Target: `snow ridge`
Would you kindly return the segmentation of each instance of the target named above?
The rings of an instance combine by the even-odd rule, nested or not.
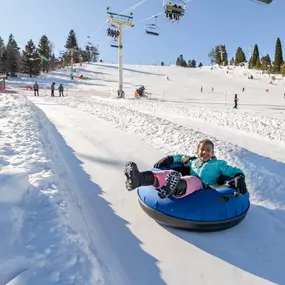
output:
[[[134,99],[130,100],[132,103],[127,103],[125,106],[131,109],[140,111],[140,112],[144,111],[148,113],[159,113],[161,112],[190,118],[204,121],[225,128],[234,129],[239,131],[257,135],[265,139],[274,140],[284,142],[285,140],[285,120],[256,115],[253,111],[244,111],[231,109],[222,111],[217,109],[212,109],[191,105],[186,108],[182,106],[169,105],[159,101],[154,103],[150,101],[143,100],[133,103]],[[112,105],[119,101],[113,100]],[[117,103],[119,106],[122,103]],[[104,100],[110,100],[109,98]]]
[[[0,262],[0,267],[6,269],[0,273],[0,283],[9,281],[18,275],[18,284],[50,284],[54,283],[67,284],[104,284],[103,276],[93,274],[92,269],[99,266],[94,256],[92,257],[86,243],[73,228],[68,216],[65,193],[60,187],[62,183],[57,175],[58,169],[54,170],[55,162],[46,154],[46,148],[56,151],[46,135],[42,133],[44,128],[32,103],[22,96],[16,95],[0,95],[1,124],[0,157],[1,168],[0,175],[1,184],[0,211],[3,215],[0,221],[1,232],[10,232],[10,237],[1,234],[2,241],[0,248],[1,255]],[[10,263],[6,260],[4,256],[10,256]],[[60,175],[65,176],[64,168]],[[4,219],[12,221],[8,224]],[[9,240],[9,245],[5,241]],[[15,256],[14,261],[11,256]]]

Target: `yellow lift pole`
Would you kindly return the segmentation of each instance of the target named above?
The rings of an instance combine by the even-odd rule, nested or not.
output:
[[[119,34],[118,37],[118,54],[119,74],[119,88],[117,92],[118,96],[118,98],[124,98],[125,94],[123,90],[123,56],[122,52],[123,48],[122,41],[122,36],[123,26],[129,27],[133,27],[135,25],[132,23],[133,17],[131,16],[123,15],[110,12],[107,12],[110,16],[107,22],[118,27]]]

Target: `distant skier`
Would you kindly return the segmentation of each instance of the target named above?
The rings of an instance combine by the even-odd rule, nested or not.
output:
[[[37,82],[38,81],[36,81],[33,86],[34,94],[34,96],[39,96],[39,86]]]
[[[237,94],[235,94],[234,99],[234,107],[233,108],[237,109],[238,107],[238,99]]]
[[[201,86],[201,92],[203,92],[203,86]]]
[[[59,97],[64,97],[63,90],[64,92],[64,88],[62,84],[60,84],[60,86],[58,88],[59,93]]]
[[[246,91],[245,90],[245,87],[243,87],[242,92]]]

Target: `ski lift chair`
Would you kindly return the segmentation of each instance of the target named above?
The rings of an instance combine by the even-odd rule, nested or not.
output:
[[[165,1],[165,12],[166,14],[170,14],[175,16],[176,15],[180,17],[184,16],[185,12],[185,6],[183,2],[182,1],[180,2]],[[265,1],[267,0],[263,0]]]
[[[113,39],[113,42],[112,40],[110,46],[114,48],[118,48],[118,41],[115,39]]]
[[[268,4],[272,3],[273,0],[255,0],[266,4]]]
[[[146,33],[150,35],[159,36],[159,31],[158,33],[157,26],[154,24],[149,24],[147,25],[146,26]]]

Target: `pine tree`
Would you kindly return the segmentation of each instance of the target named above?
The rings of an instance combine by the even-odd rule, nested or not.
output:
[[[264,71],[270,71],[271,67],[271,60],[269,55],[267,53],[267,55],[262,57],[261,60],[261,70]]]
[[[225,44],[223,47],[222,45],[222,49],[224,53],[223,54],[223,62],[224,66],[228,66],[228,55]]]
[[[66,52],[62,54],[62,60],[61,58],[62,62],[62,66],[65,67],[70,65],[70,61],[69,54]]]
[[[283,64],[283,60],[282,47],[280,39],[281,38],[277,38],[275,52],[274,66],[273,64],[274,71],[275,73],[279,73],[281,69],[281,65]]]
[[[91,61],[96,62],[98,62],[98,57],[100,53],[99,52],[98,48],[96,46],[92,45],[91,45],[90,49],[91,53]]]
[[[256,63],[255,68],[259,70],[261,67],[261,63],[259,58],[258,56]]]
[[[90,54],[90,50],[89,52],[86,50],[81,50],[82,62],[89,62],[90,60],[90,55],[89,57]],[[86,48],[87,50],[87,47]]]
[[[6,46],[7,56],[7,63],[6,68],[7,66],[7,71],[13,76],[15,76],[18,71],[19,73],[20,65],[20,55],[19,48],[12,34],[10,34],[8,41],[7,48]]]
[[[219,45],[215,47],[215,62],[220,65],[222,64],[224,65],[228,65],[228,55],[226,50],[226,46],[224,45]]]
[[[200,68],[204,65],[200,62],[198,66]]]
[[[256,65],[259,60],[259,64],[260,62],[259,53],[259,49],[257,44],[255,44],[252,57],[252,63],[251,61],[252,67],[252,68],[256,68]]]
[[[284,61],[281,67],[281,73],[284,78],[285,76],[285,63]]]
[[[196,68],[196,62],[193,58],[192,62],[191,66],[192,64],[192,68]]]
[[[2,38],[0,36],[0,73],[4,73],[6,71],[5,64],[6,64],[5,59],[5,54],[6,50],[4,42]]]
[[[52,53],[50,57],[50,66],[51,70],[55,70],[55,69],[57,65],[57,60],[54,53]]]
[[[268,53],[266,56],[268,64],[270,67],[272,64],[272,62],[270,57]]]
[[[31,75],[29,76],[32,77],[32,75],[38,75],[40,72],[40,59],[38,51],[32,39],[31,38],[25,47],[25,49],[23,52],[23,72]]]
[[[38,47],[38,49],[39,55],[48,59],[50,58],[50,42],[46,35],[43,35],[40,40]],[[42,71],[44,72],[48,72],[49,70],[49,63],[46,61],[44,60],[43,59],[41,64],[42,66]]]
[[[236,50],[235,61],[235,65],[239,65],[240,64],[246,62],[246,58],[245,54],[242,49],[243,48],[238,47],[237,52]]]
[[[221,65],[222,61],[221,51],[220,46],[216,46],[215,49],[215,60],[216,64]]]
[[[183,57],[183,55],[181,55],[177,58],[176,65],[183,67],[187,67],[187,64]]]
[[[1,57],[5,50],[5,45],[3,40],[0,36],[0,57]]]
[[[181,64],[182,67],[187,67],[187,64],[185,60],[183,60]]]
[[[76,35],[74,31],[75,30],[70,30],[69,34],[67,38],[67,40],[65,46],[66,49],[72,49],[70,48],[77,49],[78,47]]]
[[[249,60],[248,64],[248,68],[251,69],[253,68],[253,59],[252,56]]]
[[[79,62],[78,45],[76,35],[74,31],[75,30],[70,30],[66,41],[65,48],[69,50],[70,51],[69,54],[70,58],[73,54],[73,57],[74,63],[78,63]]]
[[[85,61],[90,62],[91,60],[91,52],[90,47],[91,46],[87,45],[83,54],[83,62]]]

